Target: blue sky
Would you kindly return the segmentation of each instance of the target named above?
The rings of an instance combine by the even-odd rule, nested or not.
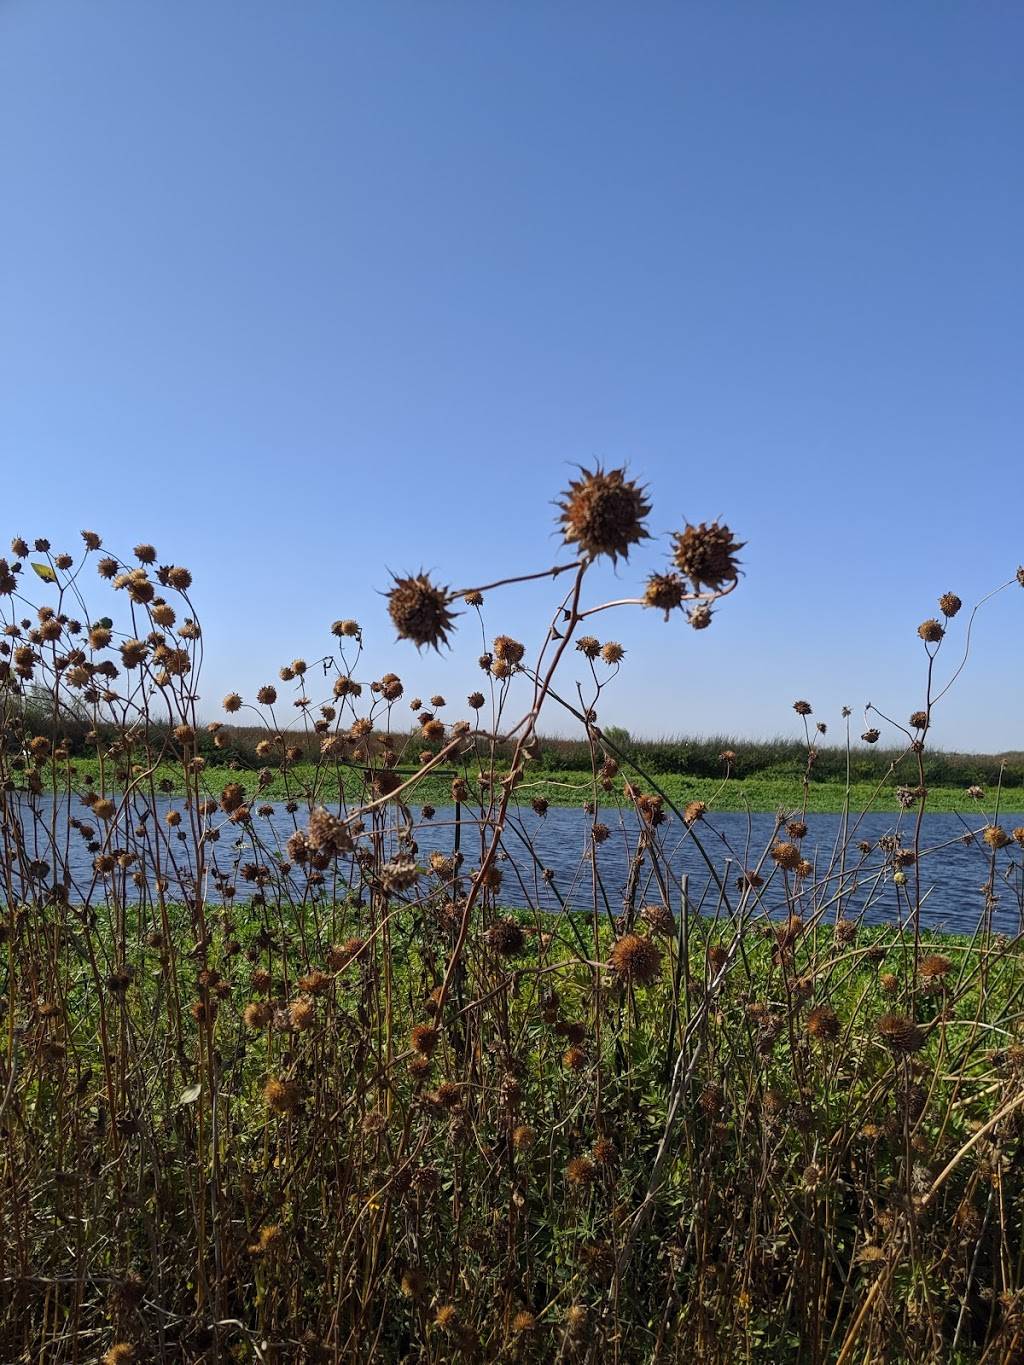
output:
[[[901,717],[921,703],[925,658],[914,629],[948,588],[969,602],[1011,575],[1024,555],[1022,469],[1024,10],[1018,4],[460,3],[252,3],[8,0],[0,9],[2,537],[43,534],[71,549],[87,525],[125,552],[142,537],[193,571],[207,648],[202,687],[210,715],[229,686],[250,693],[292,657],[322,652],[331,619],[357,616],[367,633],[366,677],[393,666],[415,691],[460,697],[477,684],[478,635],[466,628],[445,660],[394,644],[382,596],[388,570],[429,568],[454,585],[547,566],[560,559],[552,503],[579,463],[626,464],[651,487],[654,532],[721,515],[747,543],[744,582],[704,633],[639,610],[596,619],[629,653],[600,717],[645,734],[795,732],[792,699],[807,696],[826,721],[869,700]],[[935,740],[951,748],[1023,748],[1024,594],[1014,588],[979,618],[972,662],[936,717]],[[551,585],[493,596],[489,628],[534,640]],[[661,558],[654,547],[594,583],[602,597],[625,595]]]

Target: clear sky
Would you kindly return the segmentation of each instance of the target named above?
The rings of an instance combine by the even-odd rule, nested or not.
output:
[[[650,486],[656,532],[721,515],[745,541],[746,578],[705,633],[639,610],[597,620],[629,653],[600,717],[642,733],[795,733],[794,697],[808,697],[824,720],[870,700],[902,717],[921,702],[924,655],[914,630],[947,588],[969,602],[1012,574],[1023,555],[1024,6],[1013,2],[675,3],[211,0],[6,0],[0,7],[0,434],[2,534],[44,535],[77,553],[86,525],[124,552],[142,537],[194,571],[207,652],[202,691],[210,715],[229,686],[250,693],[294,656],[322,653],[334,617],[357,616],[367,633],[366,677],[393,666],[415,691],[461,697],[477,683],[478,636],[467,629],[446,661],[397,645],[385,613],[386,569],[428,569],[459,586],[559,561],[553,502],[578,463],[626,464]],[[935,740],[950,748],[1023,748],[1024,594],[1015,587],[980,617],[969,669],[936,718]],[[532,640],[551,584],[491,599],[488,625]],[[661,559],[654,547],[601,577],[605,596],[623,596]]]

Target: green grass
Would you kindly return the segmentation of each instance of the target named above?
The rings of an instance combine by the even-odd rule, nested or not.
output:
[[[651,778],[672,802],[680,806],[692,800],[705,800],[714,811],[769,811],[797,809],[802,801],[802,783],[791,774],[715,780],[672,773],[657,773]],[[363,785],[363,769],[339,769],[341,776],[323,771],[318,775],[314,764],[298,763],[285,773],[275,772],[269,785],[258,788],[255,771],[246,768],[208,765],[203,778],[209,791],[216,794],[229,782],[241,782],[252,800],[306,799],[311,793],[322,803],[337,802],[341,785],[348,800],[358,799]],[[857,782],[848,787],[837,781],[811,781],[807,791],[807,810],[815,813],[840,812],[847,802],[852,810],[896,811],[896,781],[891,777],[881,786],[876,782]],[[595,795],[589,776],[579,771],[528,767],[517,792],[521,804],[539,796],[556,806],[578,807]],[[982,812],[996,803],[996,789],[990,787],[980,807],[958,786],[929,787],[926,807],[932,811],[963,811],[972,822],[984,823]],[[412,788],[407,798],[413,806],[428,803],[438,806],[450,804],[451,769],[441,776],[429,775]],[[75,759],[73,766],[76,787],[87,777],[100,781],[100,765],[97,759]],[[180,767],[162,765],[153,774],[154,781],[170,781],[174,794],[183,792]],[[1024,794],[1012,788],[1002,794],[1001,807],[1010,811],[1024,809]],[[106,766],[107,790],[120,786],[112,764]],[[620,783],[613,794],[598,793],[603,804],[622,799]],[[467,776],[474,786],[475,770],[469,769]],[[649,784],[639,777],[636,784],[646,789]],[[57,778],[60,785],[64,780],[63,771]],[[52,774],[43,775],[48,783]]]

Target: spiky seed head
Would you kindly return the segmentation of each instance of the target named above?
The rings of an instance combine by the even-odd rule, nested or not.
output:
[[[507,635],[498,635],[493,642],[493,657],[507,664],[514,665],[519,664],[525,655],[525,648],[523,644]]]
[[[684,822],[687,826],[691,826],[704,817],[708,809],[706,803],[700,800],[695,800],[688,803],[684,810]]]
[[[650,938],[634,933],[627,933],[617,940],[609,955],[609,965],[619,978],[630,985],[649,986],[659,977],[663,954]]]
[[[1007,846],[1010,842],[1010,838],[1002,827],[995,825],[989,825],[984,830],[982,836],[984,842],[992,849],[1001,849]]]
[[[453,1332],[458,1328],[458,1311],[452,1304],[444,1304],[437,1309],[434,1319],[434,1325],[439,1329],[446,1332]]]
[[[909,722],[910,726],[915,729],[925,730],[928,725],[928,713],[924,710],[917,710],[910,715]]]
[[[439,1037],[439,1031],[431,1025],[420,1024],[413,1027],[410,1036],[410,1043],[415,1052],[428,1057],[434,1053]]]
[[[941,596],[938,603],[943,614],[947,618],[952,618],[959,612],[962,606],[961,599],[955,594],[951,592],[947,592]]]
[[[536,1140],[536,1132],[530,1125],[519,1125],[512,1131],[512,1145],[516,1151],[525,1151],[532,1147]]]
[[[681,607],[685,593],[685,583],[679,575],[673,572],[662,574],[653,574],[648,578],[644,591],[644,603],[646,607],[662,610],[667,621],[671,610]]]
[[[264,1094],[267,1105],[274,1112],[278,1114],[287,1114],[292,1112],[297,1108],[299,1099],[298,1088],[294,1081],[276,1077],[270,1077],[264,1087]]]
[[[695,591],[700,592],[703,586],[717,592],[738,578],[738,564],[735,557],[744,544],[736,541],[729,526],[715,522],[696,525],[687,524],[684,530],[674,535],[673,560],[681,575],[690,581]]]
[[[676,925],[674,917],[669,907],[663,904],[652,903],[644,907],[641,913],[643,918],[650,928],[652,933],[671,937],[676,931]]]
[[[953,965],[948,958],[940,954],[928,954],[919,962],[918,967],[919,974],[925,979],[939,979],[950,973]]]
[[[566,1178],[569,1184],[579,1187],[584,1187],[593,1183],[597,1176],[597,1171],[594,1161],[585,1155],[570,1160],[566,1168]]]
[[[918,1051],[924,1046],[924,1036],[922,1030],[914,1021],[903,1015],[894,1013],[887,1013],[880,1016],[876,1024],[877,1033],[881,1040],[894,1052],[908,1054]]]
[[[422,572],[415,576],[394,576],[393,585],[388,594],[388,611],[400,639],[409,639],[419,648],[431,647],[439,651],[440,646],[448,643],[448,632],[452,629],[455,617],[448,609],[448,590],[433,584],[427,575]]]
[[[880,731],[875,728],[870,728],[862,733],[861,737],[863,741],[869,744],[876,744],[880,736]]]
[[[587,1308],[581,1304],[571,1304],[566,1311],[565,1318],[566,1327],[571,1335],[577,1335],[581,1333],[586,1325],[588,1317]]]
[[[774,844],[770,850],[771,856],[778,866],[791,871],[797,868],[801,860],[800,850],[793,843],[786,841],[781,841]]]
[[[614,561],[620,554],[627,558],[631,546],[650,536],[642,523],[651,510],[642,488],[626,478],[624,467],[607,471],[598,466],[593,472],[581,467],[579,479],[572,481],[558,504],[565,543],[577,545],[582,553],[590,558],[608,554]]]
[[[802,717],[806,717],[812,715],[812,708],[809,702],[805,700],[798,700],[793,703],[793,708],[796,713]]]
[[[486,935],[489,945],[494,951],[503,956],[515,956],[522,952],[525,942],[525,936],[521,926],[512,916],[499,920],[490,926]]]
[[[944,628],[936,618],[930,618],[921,623],[917,632],[920,638],[927,643],[938,643],[943,638]]]
[[[136,1349],[131,1343],[119,1342],[111,1346],[102,1358],[102,1365],[133,1365],[137,1358]]]
[[[834,1009],[829,1004],[822,1004],[812,1008],[808,1013],[806,1020],[806,1030],[811,1037],[826,1041],[834,1040],[840,1033],[840,1022]]]

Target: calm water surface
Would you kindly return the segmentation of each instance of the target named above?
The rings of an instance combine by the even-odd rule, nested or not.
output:
[[[876,847],[865,858],[856,844],[898,833],[904,845],[913,844],[914,816],[879,813],[844,821],[840,814],[810,815],[802,852],[815,866],[815,877],[807,879],[806,910],[821,908],[830,919],[839,912],[874,923],[895,923],[906,916],[916,870],[908,869],[908,885],[901,890],[893,883],[892,870]],[[505,904],[590,908],[594,897],[588,834],[593,820],[578,808],[551,808],[544,818],[527,808],[510,812],[503,842],[501,899]],[[964,815],[937,813],[924,816],[919,867],[923,923],[931,927],[972,934],[984,914],[984,886],[991,874],[991,851],[979,840],[965,845],[962,835],[985,826],[985,816],[974,809]],[[736,877],[744,867],[756,867],[774,831],[773,815],[724,813],[700,823],[696,830],[732,904],[737,900]],[[659,830],[676,909],[680,878],[686,875],[691,903],[703,913],[719,912],[721,892],[697,846],[677,820],[669,819]],[[602,813],[612,833],[597,849],[599,908],[619,909],[630,875],[638,828],[635,816]],[[993,928],[1013,935],[1021,930],[1021,848],[1013,843],[995,856]],[[60,802],[56,815],[58,845],[66,851],[75,896],[87,895],[93,878],[92,857],[79,835],[68,831],[68,804]],[[422,821],[415,807],[417,858],[423,863],[433,851],[452,852],[455,830],[453,808],[438,808],[431,821]],[[265,846],[280,851],[304,814],[291,815],[277,802],[270,816],[254,816],[253,830]],[[34,855],[52,862],[48,835],[53,806],[42,800],[36,820],[25,806],[21,814]],[[250,839],[226,822],[212,852],[220,869],[228,870],[234,858],[252,858]],[[169,898],[185,898],[193,891],[188,860],[169,870]],[[636,904],[661,899],[648,857],[639,870]],[[464,820],[461,846],[469,868],[480,860],[481,831]],[[777,875],[762,895],[763,909],[770,914],[780,911],[784,892]],[[161,821],[169,809],[185,811],[182,799],[158,800],[156,813]],[[1024,823],[1024,813],[1004,812],[999,821],[1007,830]],[[74,814],[92,820],[87,810],[75,803]],[[774,866],[767,859],[761,870],[766,880]],[[206,895],[218,898],[211,881]]]

